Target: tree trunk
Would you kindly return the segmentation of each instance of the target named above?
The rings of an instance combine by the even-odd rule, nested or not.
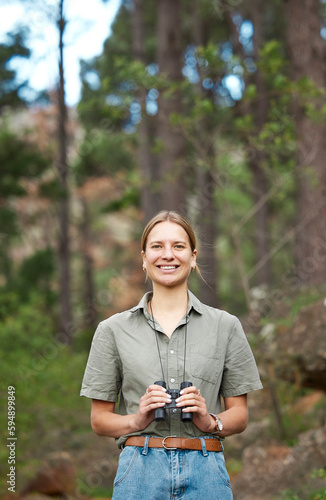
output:
[[[83,322],[83,326],[94,331],[97,325],[96,316],[95,302],[94,279],[93,260],[90,251],[90,245],[91,241],[90,232],[90,220],[87,200],[83,197],[81,197],[82,217],[82,222],[80,227],[81,239],[81,248],[84,267],[83,269],[84,273],[84,305],[82,317]]]
[[[325,255],[320,253],[321,247],[320,239],[325,234],[326,224],[326,204],[325,200],[326,188],[325,160],[326,146],[325,125],[309,118],[305,108],[307,104],[313,104],[319,110],[325,100],[321,98],[304,97],[301,101],[298,95],[293,102],[297,141],[298,212],[300,230],[297,233],[296,255],[299,274],[303,282],[316,285],[326,282],[326,276]],[[284,0],[286,20],[288,49],[293,79],[297,82],[304,78],[310,78],[317,88],[324,88],[325,84],[324,69],[324,45],[320,33],[321,26],[320,17],[320,0]]]
[[[255,285],[270,284],[271,280],[270,261],[265,257],[268,255],[270,244],[268,235],[269,233],[269,216],[268,197],[264,203],[259,203],[266,194],[268,190],[268,183],[265,171],[263,166],[266,160],[264,152],[255,149],[248,143],[249,149],[248,162],[253,178],[253,198],[254,204],[258,207],[254,214],[254,239],[255,263],[257,266],[257,271],[254,277]],[[269,105],[265,83],[261,71],[258,66],[254,76],[254,82],[257,88],[258,99],[254,103],[251,110],[256,128],[256,133],[259,134],[267,120]],[[264,4],[262,0],[254,0],[249,4],[250,14],[254,29],[254,58],[257,64],[259,60],[259,51],[262,47],[264,43],[264,39],[262,30],[263,24],[263,14]],[[227,22],[232,35],[235,51],[240,57],[245,58],[246,56],[239,41],[239,34],[234,23],[232,15],[233,9],[228,2],[224,2],[224,10]],[[241,103],[239,107],[241,113]]]
[[[200,252],[199,261],[203,263],[200,269],[203,277],[205,281],[199,280],[200,288],[199,297],[202,302],[213,307],[218,307],[217,278],[217,262],[216,249],[217,227],[217,210],[214,195],[216,184],[212,175],[211,168],[207,169],[200,167],[197,171],[197,176],[198,194],[200,201],[200,210],[198,214],[198,219],[197,223],[199,227],[200,239]]]
[[[255,214],[255,237],[254,237],[256,253],[255,259],[257,263],[264,262],[259,268],[255,280],[256,285],[266,284],[269,285],[271,280],[270,261],[265,258],[269,250],[269,220],[268,200],[258,208]],[[254,187],[254,200],[255,204],[259,203],[261,199],[265,196],[268,189],[266,174],[264,168],[266,157],[261,151],[255,151],[251,153],[249,164],[253,175]],[[257,132],[260,133],[267,120],[269,104],[264,79],[261,71],[258,67],[255,73],[255,82],[257,89],[258,99],[253,110]],[[264,42],[262,29],[263,23],[263,13],[264,3],[260,0],[254,0],[251,5],[251,13],[254,29],[254,56],[256,61],[259,62],[259,51],[262,47]]]
[[[171,84],[167,90],[167,95],[161,94],[159,98],[158,125],[158,137],[162,144],[162,150],[159,156],[160,180],[160,209],[176,210],[185,213],[186,185],[186,178],[184,158],[185,147],[182,135],[171,122],[171,117],[173,113],[181,114],[182,110],[181,92],[175,90],[171,91]],[[182,55],[179,8],[180,0],[157,0],[158,37],[158,62],[160,74],[165,73],[170,84],[180,82],[182,78]]]
[[[266,175],[261,165],[265,159],[259,151],[252,151],[249,164],[253,177],[253,198],[255,205],[259,207],[255,212],[254,221],[254,239],[255,261],[255,265],[257,265],[257,271],[254,277],[254,281],[255,285],[260,285],[264,284],[269,285],[271,281],[270,262],[266,257],[269,251],[268,221],[269,217],[268,200],[261,204],[259,203],[268,191]]]
[[[138,128],[139,134],[138,154],[139,160],[139,165],[142,182],[141,195],[141,205],[145,222],[152,218],[158,209],[153,185],[155,186],[153,171],[154,163],[154,159],[151,152],[152,144],[151,121],[146,112],[146,103],[147,91],[143,87],[139,89],[138,97],[141,107],[141,121]],[[144,0],[134,0],[133,27],[133,49],[135,58],[145,64],[144,43],[143,12]]]
[[[199,210],[196,223],[197,223],[199,230],[201,244],[199,261],[203,263],[201,267],[201,273],[205,281],[199,280],[199,297],[202,302],[213,307],[218,307],[218,289],[217,270],[218,264],[216,252],[217,228],[217,208],[214,196],[216,185],[212,172],[215,165],[215,157],[214,140],[212,137],[208,142],[207,151],[205,151],[205,157],[206,168],[202,165],[198,166],[196,173],[197,196],[199,200]],[[199,0],[193,0],[192,4],[193,18],[193,26],[194,42],[196,46],[205,44],[203,27],[200,12],[200,5]],[[197,129],[198,137],[201,137],[201,144],[207,143],[207,138],[213,134],[213,128],[208,120],[202,120]],[[205,90],[200,85],[200,93]]]
[[[60,0],[59,17],[58,21],[59,35],[59,81],[58,100],[59,110],[58,127],[59,149],[59,160],[57,166],[63,194],[63,198],[60,202],[59,211],[59,292],[60,314],[60,339],[66,343],[71,343],[72,319],[70,281],[70,254],[69,221],[69,199],[68,176],[67,153],[67,110],[65,102],[65,89],[64,74],[63,55],[64,49],[63,38],[66,22],[63,16],[63,8],[64,0]]]

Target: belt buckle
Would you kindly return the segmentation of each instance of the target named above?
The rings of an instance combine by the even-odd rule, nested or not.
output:
[[[165,440],[169,438],[175,438],[178,436],[174,435],[170,435],[163,438],[162,443],[163,448],[167,450],[176,450],[179,448],[175,447],[169,447],[165,445]]]

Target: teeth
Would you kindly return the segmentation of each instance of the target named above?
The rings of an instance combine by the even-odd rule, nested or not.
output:
[[[170,269],[174,269],[177,267],[175,266],[160,266],[161,269],[170,270]]]

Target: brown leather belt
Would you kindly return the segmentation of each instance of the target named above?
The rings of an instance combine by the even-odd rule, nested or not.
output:
[[[148,443],[148,447],[159,448],[163,448],[167,450],[173,450],[177,449],[188,450],[194,450],[201,451],[202,449],[201,440],[198,438],[188,439],[183,437],[179,438],[174,436],[168,436],[164,438],[158,438],[150,437]],[[206,450],[208,451],[219,452],[223,451],[221,442],[217,439],[205,439]],[[145,443],[145,436],[133,436],[128,438],[124,445],[125,446],[132,446],[143,447]]]

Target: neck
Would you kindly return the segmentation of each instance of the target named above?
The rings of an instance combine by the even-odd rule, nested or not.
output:
[[[173,314],[181,311],[184,315],[187,311],[188,299],[187,288],[185,287],[174,289],[168,289],[165,287],[154,287],[153,291],[152,304],[153,309],[158,313],[162,313]]]

